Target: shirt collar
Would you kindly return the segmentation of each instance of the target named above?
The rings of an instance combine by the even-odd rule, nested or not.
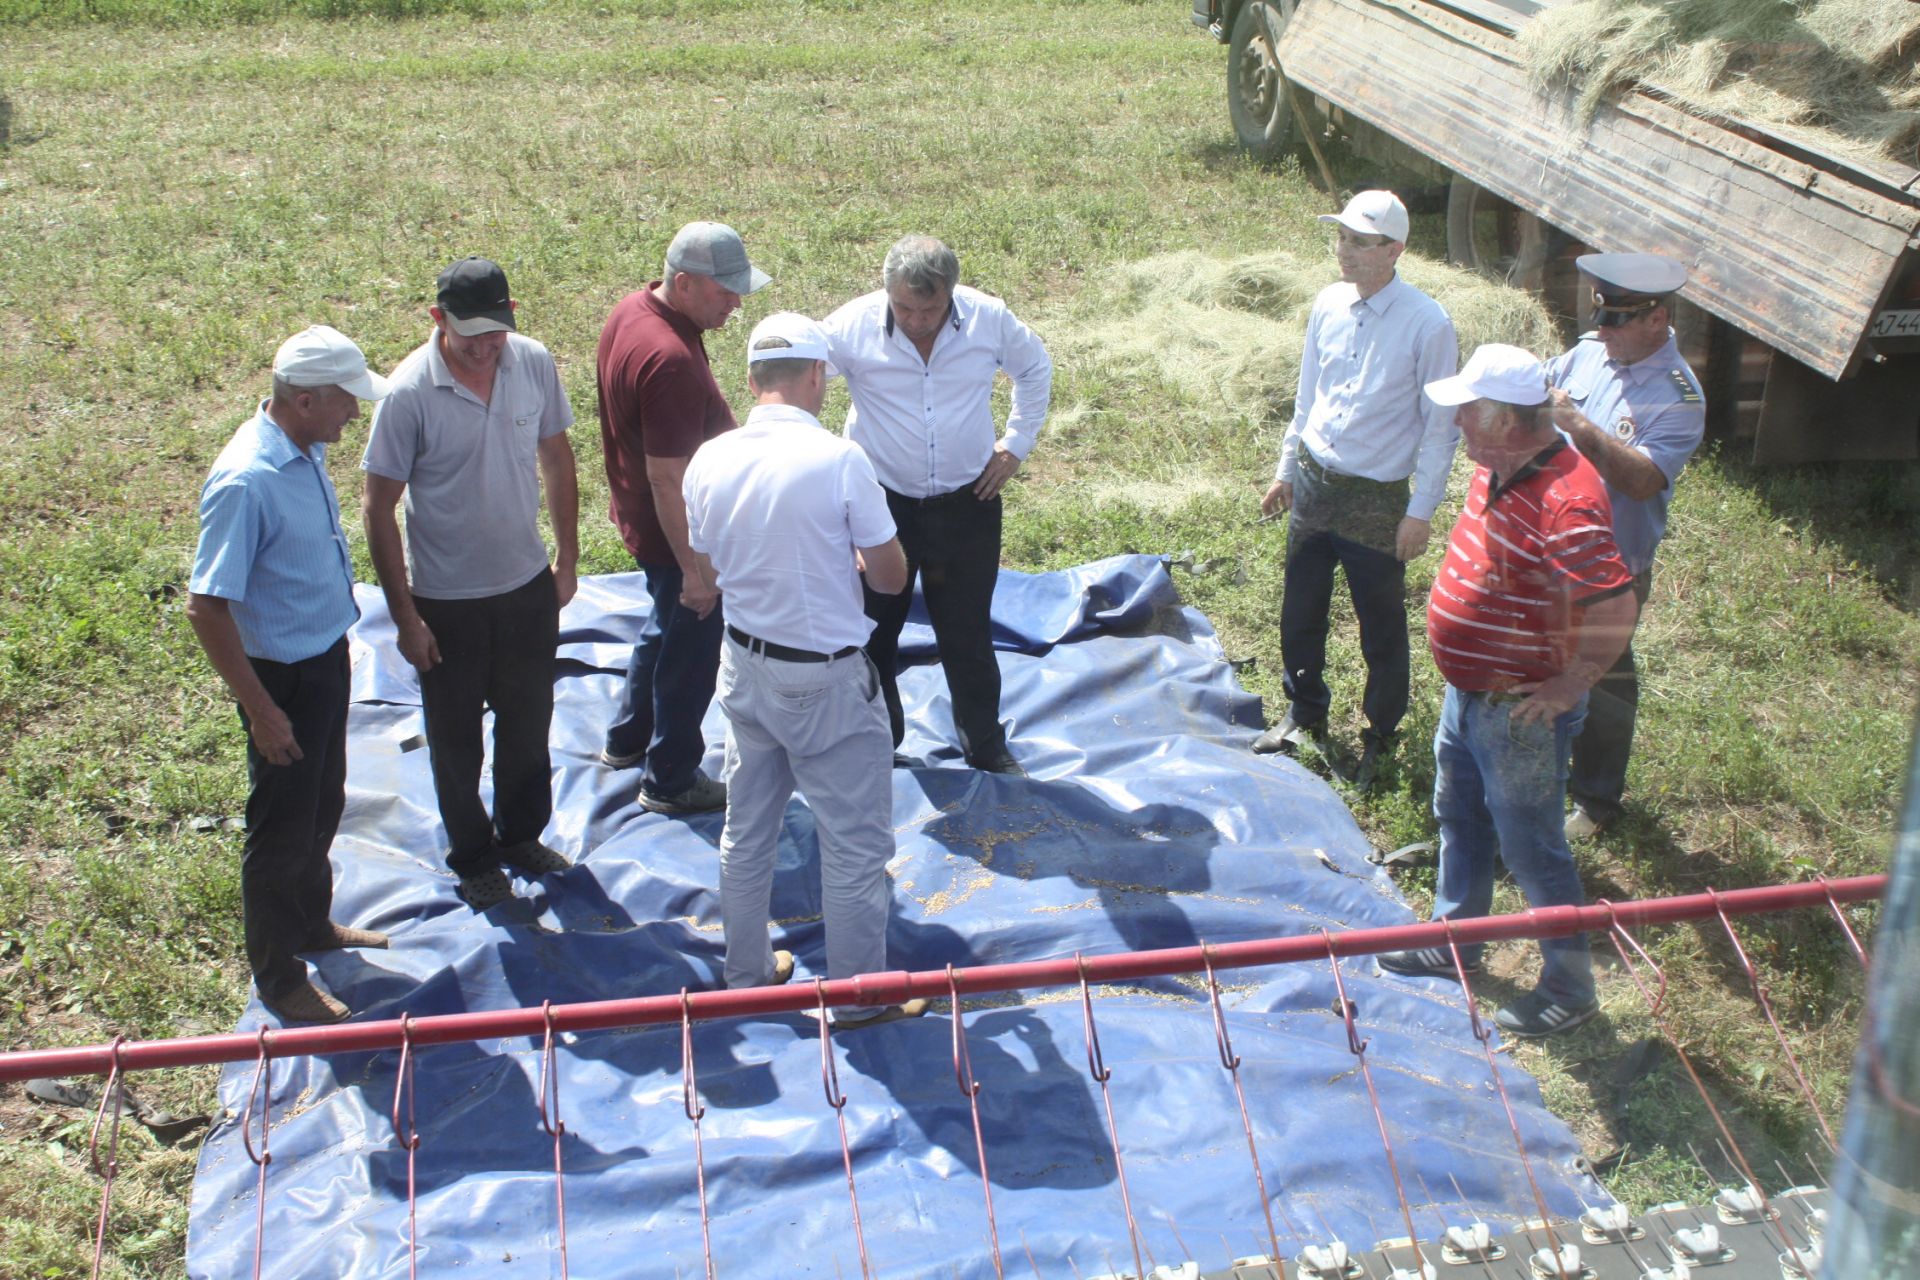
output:
[[[1659,348],[1631,364],[1617,362],[1610,356],[1606,358],[1607,367],[1637,380],[1662,371],[1671,365],[1677,357],[1677,336],[1671,326],[1666,340]]]
[[[1540,471],[1567,446],[1566,438],[1556,434],[1550,442],[1524,464],[1510,477],[1503,481],[1489,471],[1489,482],[1488,499],[1489,503],[1521,484]]]
[[[431,332],[426,344],[428,365],[432,381],[436,387],[454,387],[456,380],[445,360],[439,339],[440,331],[436,325]],[[508,343],[503,347],[498,367],[499,371],[511,369],[516,363],[514,348],[510,337]]]
[[[281,426],[270,417],[268,410],[270,401],[262,400],[258,409],[260,454],[275,470],[280,470],[296,459],[313,460],[324,455],[324,444],[316,443],[315,448],[321,452],[313,455],[304,452],[294,443]]]
[[[1396,273],[1392,279],[1384,286],[1368,298],[1360,299],[1356,296],[1356,302],[1369,308],[1377,315],[1384,316],[1400,296],[1407,285]]]
[[[796,406],[781,404],[756,404],[749,412],[744,426],[755,426],[785,424],[794,424],[819,428],[821,425],[817,417]]]
[[[642,305],[660,317],[691,346],[696,347],[704,353],[704,336],[702,331],[694,322],[667,303],[655,292],[662,284],[661,279],[648,282],[643,292]]]
[[[962,310],[963,300],[956,286],[950,299],[949,311],[943,323],[957,333],[963,328],[963,314]],[[894,316],[889,301],[884,306],[883,333],[889,338],[894,334]]]

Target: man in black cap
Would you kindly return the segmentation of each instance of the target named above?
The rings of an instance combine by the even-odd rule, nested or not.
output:
[[[1554,421],[1603,477],[1612,504],[1615,541],[1634,578],[1633,591],[1643,607],[1649,592],[1655,550],[1664,533],[1673,483],[1703,438],[1705,404],[1699,382],[1677,348],[1672,321],[1672,295],[1687,282],[1685,265],[1671,258],[1649,254],[1606,253],[1581,256],[1576,264],[1592,286],[1595,329],[1548,366]],[[1567,791],[1574,804],[1565,824],[1568,839],[1589,839],[1619,816],[1637,711],[1638,681],[1631,643],[1592,691],[1585,727],[1574,740]]]
[[[375,414],[362,466],[366,474],[363,515],[375,567],[396,626],[399,651],[417,670],[437,800],[449,842],[448,865],[459,878],[458,896],[478,911],[512,896],[502,865],[532,877],[565,870],[569,862],[540,841],[552,809],[549,744],[558,613],[576,590],[577,492],[574,458],[566,433],[574,417],[545,346],[518,333],[505,273],[489,259],[471,257],[452,264],[439,277],[432,335],[394,370],[392,392]],[[479,796],[483,713],[494,711],[493,814],[490,818]],[[551,564],[536,521],[542,485],[556,545]],[[408,518],[405,553],[394,511],[404,494]]]

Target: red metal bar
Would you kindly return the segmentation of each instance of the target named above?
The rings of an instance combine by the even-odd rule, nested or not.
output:
[[[1147,1274],[1141,1263],[1141,1235],[1131,1204],[1121,1147],[1108,1083],[1111,1077],[1111,1070],[1105,1067],[1096,1027],[1087,976],[1088,967],[1084,959],[1076,954],[1083,1007],[1083,1016],[1090,1076],[1101,1086],[1128,1236],[1135,1262],[1134,1276],[1143,1277]]]
[[[1747,979],[1752,993],[1773,1032],[1798,1088],[1808,1105],[1830,1151],[1836,1151],[1838,1146],[1823,1110],[1778,1020],[1767,989],[1741,941],[1730,918],[1722,911],[1719,917]]]
[[[100,1108],[95,1117],[89,1136],[89,1163],[94,1173],[102,1179],[101,1201],[97,1219],[94,1258],[92,1272],[93,1280],[99,1280],[104,1260],[104,1249],[113,1185],[118,1172],[117,1143],[122,1103],[121,1091],[122,1077],[121,1052],[124,1038],[117,1037],[109,1047],[111,1063],[103,1091]],[[113,1112],[107,1161],[103,1168],[99,1160],[98,1145],[100,1129],[109,1106]]]
[[[702,1239],[706,1280],[716,1280],[716,1270],[711,1245],[710,1224],[705,1185],[703,1138],[701,1122],[705,1112],[704,1106],[700,1105],[694,1059],[689,991],[684,987],[680,994],[682,1010],[681,1023],[682,1038],[683,1108],[693,1127],[696,1164],[696,1185],[701,1217]]]
[[[972,1071],[963,1018],[963,1007],[952,965],[947,965],[950,992],[953,1056],[956,1084],[969,1103],[984,1194],[992,1262],[997,1280],[1004,1280],[1004,1270],[999,1242],[978,1099],[981,1088]]]
[[[1450,935],[1448,948],[1461,987],[1473,1037],[1482,1047],[1492,1081],[1502,1103],[1503,1109],[1513,1135],[1518,1155],[1536,1205],[1556,1270],[1563,1274],[1561,1244],[1552,1226],[1552,1217],[1536,1177],[1526,1145],[1492,1050],[1492,1033],[1486,1026],[1474,996],[1470,978],[1458,945]]]
[[[822,1080],[828,1105],[835,1111],[849,1191],[853,1224],[862,1280],[874,1280],[875,1275],[869,1259],[858,1200],[853,1161],[845,1123],[844,1110],[848,1099],[838,1086],[837,1068],[832,1051],[827,991],[830,985],[825,979],[816,978],[814,985],[820,1034],[822,1065]]]
[[[1733,916],[1786,910],[1834,901],[1857,902],[1884,895],[1886,875],[1728,891],[1715,897],[1705,894],[1577,907],[1553,907],[1453,922],[1451,936],[1463,943],[1558,937],[1610,929],[1614,923],[1637,927],[1714,917],[1722,907]],[[1089,982],[1111,983],[1202,971],[1210,957],[1215,969],[1231,969],[1324,959],[1328,945],[1316,934],[1223,944],[1072,958],[956,970],[957,987],[968,994],[1077,984],[1083,966]],[[274,1040],[277,1057],[400,1049],[402,1021],[409,1021],[411,1043],[418,1047],[480,1039],[537,1036],[547,1023],[540,1007],[276,1030]],[[128,1071],[249,1060],[256,1052],[253,1032],[123,1044],[120,1063]],[[675,994],[554,1006],[552,1016],[556,1031],[579,1032],[675,1022],[681,1018],[681,997]],[[824,996],[833,1005],[880,1006],[948,995],[945,970],[869,974],[825,983]],[[708,991],[690,996],[691,1016],[696,1020],[810,1011],[816,1002],[809,989],[786,987]],[[115,1064],[111,1045],[0,1053],[0,1082],[72,1075],[106,1075]],[[1447,944],[1447,926],[1437,922],[1354,931],[1333,936],[1333,951],[1339,958]]]
[[[1239,1071],[1242,1060],[1233,1051],[1221,1003],[1221,994],[1207,946],[1203,943],[1201,948],[1206,962],[1205,971],[1217,1043],[1221,1064],[1231,1077],[1247,1141],[1259,1199],[1269,1236],[1269,1257],[1277,1271],[1278,1280],[1286,1280],[1285,1267],[1277,1240],[1270,1201],[1266,1187]]]
[[[408,1259],[408,1273],[411,1280],[417,1277],[417,1202],[415,1169],[420,1137],[415,1126],[412,1019],[404,1013],[399,1020],[400,1032],[400,1056],[396,1080],[392,1116],[393,1131],[407,1155]],[[401,1123],[400,1110],[403,1091],[406,1103],[406,1123],[404,1129]]]
[[[542,1049],[539,1101],[539,1114],[542,1127],[553,1139],[554,1168],[556,1179],[556,1198],[561,1278],[567,1280],[569,1272],[565,1189],[562,1156],[562,1140],[567,1129],[560,1116],[559,1081],[556,1065],[556,1040],[552,1022],[552,1004],[544,1000],[541,1006],[547,1022]]]
[[[256,1195],[256,1236],[253,1259],[252,1276],[258,1280],[262,1270],[264,1235],[264,1213],[268,1167],[271,1163],[270,1128],[271,1077],[269,1031],[263,1026],[258,1033],[259,1054],[242,1119],[241,1135],[246,1153],[258,1168]],[[261,1142],[259,1152],[255,1152],[251,1139],[252,1118],[256,1096],[260,1098]]]
[[[1758,1197],[1762,1229],[1772,1223],[1785,1250],[1804,1273],[1811,1274],[1799,1251],[1787,1236],[1758,1179],[1693,1064],[1673,1026],[1661,1008],[1668,988],[1664,971],[1628,930],[1616,923],[1610,931],[1610,937],[1627,973],[1648,1003],[1649,1011],[1668,1043],[1682,1064],[1719,1131],[1729,1158]],[[1643,965],[1660,975],[1660,992],[1657,998],[1646,986],[1627,944]],[[1598,905],[1608,905],[1603,898]]]
[[[1391,1177],[1407,1230],[1407,1238],[1413,1251],[1416,1274],[1426,1275],[1427,1267],[1401,1177],[1388,1129],[1366,1055],[1367,1041],[1359,1037],[1356,1020],[1356,1004],[1347,997],[1332,934],[1323,928],[1321,933],[1336,987],[1339,1008],[1345,1024],[1349,1050],[1356,1058],[1381,1138]]]

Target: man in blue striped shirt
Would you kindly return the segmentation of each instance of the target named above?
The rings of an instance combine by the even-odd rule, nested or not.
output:
[[[204,651],[236,700],[246,733],[250,783],[241,874],[246,949],[260,1001],[286,1021],[333,1022],[348,1016],[345,1005],[310,982],[298,952],[346,947],[386,947],[386,935],[331,922],[332,874],[328,853],[344,806],[349,678],[347,631],[357,618],[351,559],[341,525],[337,497],[325,467],[325,451],[357,415],[359,400],[380,400],[389,390],[352,341],[327,326],[313,326],[283,343],[274,360],[272,394],[223,448],[204,485],[200,507],[201,528],[186,614]]]

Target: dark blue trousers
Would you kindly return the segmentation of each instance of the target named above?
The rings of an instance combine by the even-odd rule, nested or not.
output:
[[[1310,724],[1326,721],[1332,698],[1323,674],[1335,566],[1343,566],[1358,623],[1361,647],[1368,671],[1362,707],[1372,736],[1390,739],[1406,713],[1409,701],[1410,649],[1405,602],[1404,563],[1393,556],[1323,529],[1289,537],[1283,589],[1281,639],[1284,664],[1283,685],[1297,723]]]
[[[693,784],[706,749],[702,723],[714,695],[724,626],[724,600],[704,620],[679,603],[684,577],[678,565],[637,563],[644,574],[652,609],[631,656],[625,695],[605,740],[608,753],[621,756],[646,751],[642,786],[655,795],[674,795]]]

